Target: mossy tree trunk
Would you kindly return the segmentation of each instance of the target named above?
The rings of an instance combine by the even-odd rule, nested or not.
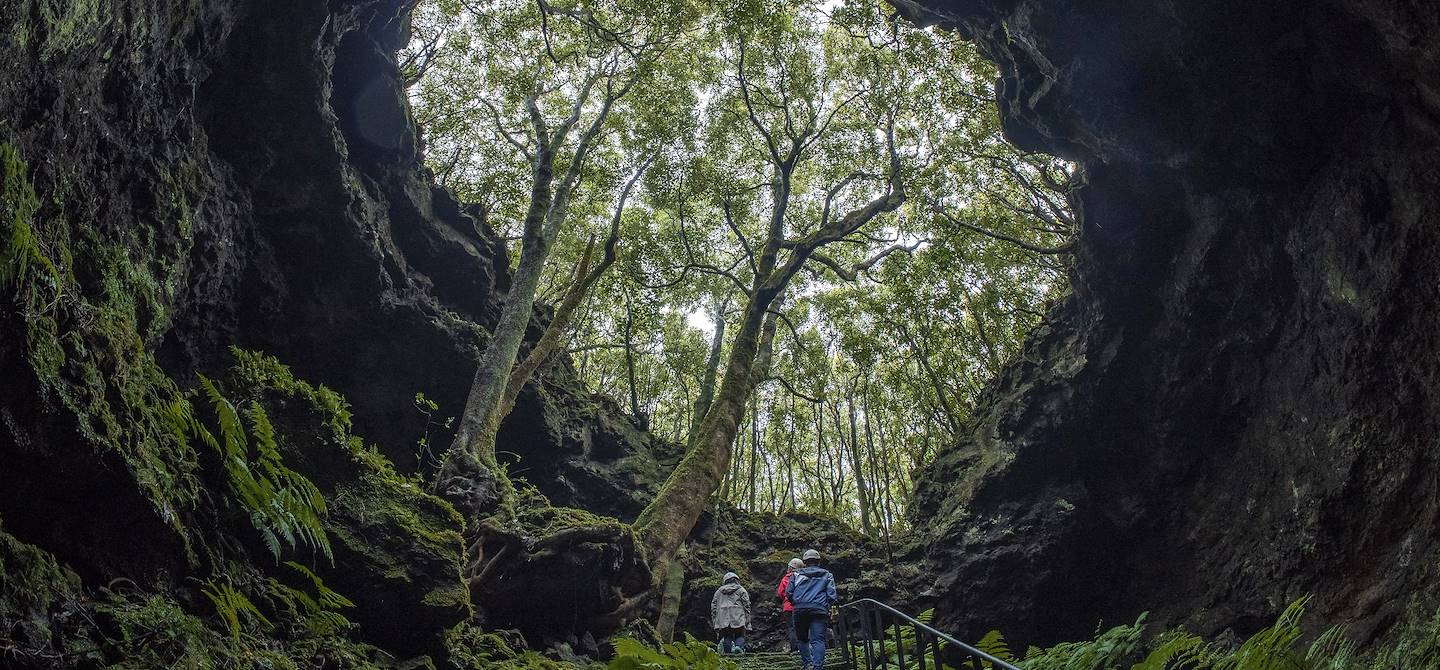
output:
[[[497,501],[503,518],[512,515],[513,487],[496,460],[495,444],[507,388],[529,323],[546,262],[556,238],[566,221],[570,199],[579,181],[585,160],[615,101],[628,90],[628,85],[617,92],[610,86],[593,120],[576,142],[565,173],[556,187],[554,166],[557,152],[563,148],[582,114],[599,75],[590,76],[579,90],[569,116],[551,132],[534,95],[525,100],[531,126],[533,149],[530,199],[523,224],[521,257],[491,342],[479,361],[455,437],[436,479],[436,489],[473,518]]]
[[[765,140],[774,172],[771,184],[771,209],[766,235],[757,254],[751,251],[754,273],[724,371],[723,378],[712,404],[687,442],[686,452],[655,498],[638,518],[634,526],[644,545],[652,551],[652,563],[662,573],[717,490],[731,462],[733,444],[748,401],[756,385],[768,374],[770,351],[776,325],[773,311],[794,275],[812,259],[834,270],[836,263],[816,254],[821,247],[849,236],[883,214],[897,210],[905,200],[899,157],[895,149],[893,122],[887,128],[890,167],[885,192],[842,216],[831,216],[828,199],[823,216],[811,232],[797,239],[786,239],[786,220],[792,194],[792,176],[808,145],[823,134],[823,128],[809,126],[779,142],[751,113],[752,123]],[[743,49],[739,70],[740,87],[747,107],[751,105],[744,73]],[[832,198],[846,182],[829,191]]]
[[[510,414],[521,389],[539,368],[559,351],[576,313],[597,283],[617,259],[617,249],[621,235],[621,222],[627,200],[633,188],[649,166],[651,158],[646,158],[622,189],[611,218],[608,235],[602,246],[602,257],[592,268],[591,263],[594,247],[593,237],[584,252],[565,295],[541,337],[522,360],[511,372],[504,392],[501,397],[498,420],[502,420]]]

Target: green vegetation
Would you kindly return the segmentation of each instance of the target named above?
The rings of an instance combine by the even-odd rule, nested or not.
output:
[[[687,633],[683,641],[663,644],[657,650],[633,638],[619,638],[613,642],[615,657],[607,666],[609,670],[733,670],[736,666],[718,653],[712,644],[699,641]]]
[[[1044,649],[1030,647],[1022,658],[1013,653],[1000,632],[991,630],[976,646],[983,651],[1028,670],[1396,670],[1433,667],[1440,659],[1440,610],[1432,617],[1421,617],[1403,629],[1393,641],[1363,654],[1345,636],[1343,628],[1331,628],[1307,644],[1301,625],[1309,598],[1300,598],[1284,610],[1273,625],[1257,632],[1237,647],[1227,647],[1175,629],[1149,637],[1144,614],[1136,622],[1101,631],[1090,641],[1063,643]],[[942,670],[990,668],[990,664],[974,660],[957,666],[936,663],[933,654],[926,654],[926,666]],[[877,645],[883,657],[895,657],[893,640]],[[907,650],[914,650],[914,630],[904,629],[902,634]]]
[[[914,471],[960,431],[983,384],[1014,356],[1050,301],[1063,294],[1075,223],[1066,198],[1083,176],[1062,161],[1018,153],[1003,140],[992,104],[994,69],[956,36],[888,22],[889,7],[878,1],[760,3],[715,12],[686,1],[469,4],[434,0],[419,3],[413,46],[403,55],[431,166],[444,184],[478,207],[487,224],[522,242],[513,260],[537,297],[559,305],[542,342],[564,340],[591,388],[627,400],[629,411],[665,439],[689,444],[692,455],[666,486],[671,498],[704,501],[714,492],[744,509],[832,513],[877,536],[901,527]],[[456,446],[490,461],[488,408],[502,398],[511,365],[481,366]],[[667,545],[692,522],[692,506],[668,500],[637,524],[652,546]],[[537,345],[515,368],[506,392],[555,352]],[[546,213],[544,245],[531,240]]]
[[[171,411],[177,430],[207,445],[222,457],[227,474],[232,498],[241,504],[278,562],[283,544],[292,550],[301,545],[320,550],[327,559],[334,559],[322,519],[327,515],[326,503],[318,488],[304,476],[286,466],[280,454],[273,425],[258,402],[253,400],[246,412],[254,439],[253,452],[239,413],[233,404],[221,394],[212,381],[202,375],[200,379],[202,389],[217,417],[220,430],[220,440],[194,416],[188,401],[178,400],[172,404]]]
[[[6,290],[16,285],[27,285],[30,273],[35,270],[43,271],[51,284],[59,284],[58,271],[54,264],[41,250],[33,229],[33,218],[39,206],[35,190],[29,179],[28,168],[15,147],[8,143],[0,143],[0,246],[0,286],[0,290]],[[36,308],[35,297],[27,294],[25,301],[29,307]]]
[[[461,670],[581,670],[582,666],[572,663],[555,661],[533,651],[517,650],[515,645],[500,634],[483,631],[469,624],[463,624],[447,632],[446,643],[452,665]]]
[[[69,52],[86,43],[94,40],[96,29],[104,19],[105,11],[108,7],[100,0],[45,0],[40,2],[41,24],[45,32],[45,52],[52,57]]]
[[[228,374],[232,397],[247,399],[252,411],[260,406],[272,408],[268,415],[288,417],[284,438],[276,443],[297,473],[314,482],[328,514],[298,516],[312,521],[319,517],[336,553],[346,557],[338,569],[353,574],[361,574],[396,591],[390,607],[410,607],[438,618],[458,620],[470,612],[470,595],[461,576],[464,521],[449,503],[426,493],[419,478],[400,474],[388,459],[351,432],[351,410],[344,398],[333,390],[298,379],[290,368],[264,353],[231,348],[234,363]],[[293,481],[285,475],[279,481]]]

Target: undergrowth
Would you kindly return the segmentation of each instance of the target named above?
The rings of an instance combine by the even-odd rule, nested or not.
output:
[[[1306,645],[1301,625],[1310,598],[1296,600],[1280,614],[1275,623],[1251,636],[1237,647],[1221,646],[1181,630],[1166,631],[1146,640],[1146,615],[1141,615],[1134,623],[1099,632],[1093,640],[1064,643],[1043,649],[1030,647],[1022,658],[1013,652],[999,631],[991,631],[976,645],[979,649],[1026,670],[1411,670],[1440,667],[1440,611],[1405,628],[1391,645],[1361,653],[1340,627],[1331,628]],[[934,663],[933,657],[926,656],[927,666],[939,670],[976,670],[992,668],[990,663],[968,661],[958,666]]]
[[[216,387],[210,379],[200,376],[201,387],[218,420],[219,438],[195,417],[190,402],[181,397],[171,404],[170,411],[176,430],[207,445],[222,457],[233,499],[241,504],[277,562],[283,545],[293,550],[302,545],[318,550],[329,560],[333,557],[323,520],[327,512],[326,502],[317,487],[304,476],[286,466],[280,454],[273,425],[258,402],[253,401],[244,413],[250,424],[249,438],[239,411]]]
[[[663,644],[657,649],[633,638],[618,638],[612,643],[616,655],[607,666],[609,670],[734,670],[736,665],[719,654],[713,645],[698,640],[687,633],[683,641]]]

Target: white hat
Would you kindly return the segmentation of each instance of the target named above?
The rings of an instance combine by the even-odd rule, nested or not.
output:
[[[791,558],[788,563],[788,567],[792,569],[799,569],[804,567],[804,562],[799,558]]]

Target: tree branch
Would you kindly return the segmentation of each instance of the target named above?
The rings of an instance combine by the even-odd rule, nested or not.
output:
[[[1047,255],[1053,255],[1073,253],[1076,242],[1073,238],[1059,246],[1047,247],[1036,245],[1003,233],[988,230],[960,220],[952,216],[937,204],[932,204],[931,208],[939,215],[951,223],[968,230],[999,240],[1007,242],[1026,250],[1036,253]]]

